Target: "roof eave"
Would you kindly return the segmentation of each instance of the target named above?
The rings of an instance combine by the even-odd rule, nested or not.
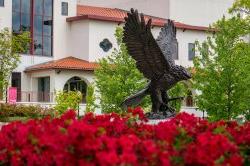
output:
[[[66,18],[67,23],[68,22],[71,22],[83,20],[92,20],[103,21],[110,22],[123,23],[125,22],[124,19],[115,17],[102,16],[94,15],[82,15],[78,16],[70,17]],[[161,27],[164,26],[165,23],[158,22],[154,22],[153,20],[152,25],[153,26],[157,26]]]
[[[102,16],[94,15],[80,15],[78,16],[77,16],[66,18],[66,21],[69,22],[77,21],[82,20],[88,20],[86,19],[95,20],[101,21],[116,22],[124,22],[124,19],[113,17]]]
[[[68,22],[71,22],[83,20],[92,20],[103,21],[110,22],[123,23],[125,22],[124,19],[113,17],[104,16],[92,15],[82,15],[73,17],[66,18],[67,23]],[[216,30],[215,29],[211,29],[207,27],[196,26],[186,25],[187,26],[179,25],[177,23],[176,28],[181,29],[188,30],[201,31],[216,32]],[[152,25],[152,26],[163,27],[167,21],[165,22],[154,22],[153,20]]]
[[[53,67],[51,68],[41,68],[27,69],[23,72],[28,73],[29,73],[41,71],[52,70],[71,70],[86,71],[93,71],[96,69],[92,68],[87,68],[83,69],[75,68],[59,68]]]

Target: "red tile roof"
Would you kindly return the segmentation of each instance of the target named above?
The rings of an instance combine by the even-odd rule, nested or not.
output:
[[[98,67],[98,64],[96,63],[90,62],[73,57],[66,57],[68,58],[64,58],[57,60],[55,60],[40,64],[36,65],[26,68],[25,72],[29,72],[41,70],[56,69],[76,70],[92,71]]]
[[[128,16],[127,15],[127,11],[119,9],[113,8],[95,7],[91,6],[79,5],[77,7],[77,16],[67,18],[67,22],[71,22],[75,21],[88,19],[95,20],[103,21],[116,22],[120,23],[124,22],[124,17]],[[196,26],[185,24],[179,22],[175,22],[175,26],[180,29],[187,30],[185,29],[192,30],[205,31],[209,31],[209,29],[208,27],[200,26]],[[152,18],[152,25],[154,26],[158,26],[162,27],[168,21],[165,19],[151,16],[147,16],[145,15],[147,21],[150,18]]]

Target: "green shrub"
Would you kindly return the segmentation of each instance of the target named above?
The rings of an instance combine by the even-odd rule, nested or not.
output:
[[[86,104],[86,112],[94,112],[96,107],[95,102],[96,98],[94,94],[94,87],[95,86],[89,85],[87,89]]]
[[[50,108],[45,108],[38,106],[31,106],[33,105],[27,106],[23,105],[5,104],[0,104],[0,121],[14,121],[11,119],[19,119],[41,118],[49,115],[53,117],[55,116],[55,112],[54,109]]]
[[[56,94],[56,103],[55,110],[59,112],[59,114],[62,114],[69,109],[77,110],[79,106],[79,104],[82,100],[82,96],[81,92],[77,91],[68,91],[70,92],[62,91],[58,91]]]

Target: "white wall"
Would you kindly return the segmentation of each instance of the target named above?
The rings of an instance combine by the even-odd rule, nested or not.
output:
[[[89,33],[90,29],[89,26],[89,22],[88,20],[84,20],[82,21],[77,21],[68,23],[69,29],[70,30],[69,32],[70,34],[68,38],[68,47],[67,45],[68,52],[68,56],[73,56],[88,61],[91,54],[89,54]]]
[[[71,17],[76,16],[76,12],[77,2],[76,0],[54,0],[54,6],[53,17],[54,21],[53,28],[53,53],[54,59],[58,59],[69,56],[68,53],[68,36],[70,36],[69,26],[66,20],[67,17]],[[63,16],[61,13],[61,3],[63,2],[68,2],[68,16]]]
[[[117,23],[111,22],[95,21],[91,20],[89,23],[89,61],[98,61],[98,59],[105,57],[106,57],[111,54],[115,47],[116,48],[117,48],[117,44],[116,39],[114,35],[115,33],[116,27],[119,26],[123,27],[124,25],[125,24],[118,25]],[[100,46],[99,45],[102,40],[106,38],[112,43],[113,47],[108,52],[104,52]],[[152,30],[153,36],[154,34],[155,38],[158,37],[160,31],[160,27],[154,27]]]
[[[183,30],[179,29],[177,31],[177,36],[179,51],[179,59],[177,63],[178,64],[186,67],[190,67],[194,65],[193,64],[192,61],[188,60],[188,43],[195,43],[195,41],[203,42],[207,37],[210,34],[206,34],[206,32],[200,31],[195,31],[187,30],[183,32]]]
[[[227,9],[231,6],[234,1],[235,0],[170,0],[170,19],[176,20],[176,21],[188,24],[202,26],[207,26],[221,18],[223,14],[227,14]]]
[[[114,34],[115,34],[115,30],[118,25],[117,23],[108,22],[98,21],[90,21],[89,30],[89,61],[96,61],[101,58],[105,57],[111,54],[113,50],[113,48],[117,48],[117,45],[116,40]],[[112,43],[113,46],[114,47],[107,52],[104,52],[100,46],[99,45],[102,40],[106,38]]]
[[[78,0],[79,5],[80,4],[94,6],[114,8],[118,8],[128,10],[133,7],[139,10],[139,11],[147,14],[164,18],[169,18],[181,22],[192,25],[207,26],[217,20],[223,16],[223,14],[227,14],[227,10],[232,4],[235,0]]]
[[[55,98],[56,91],[59,91],[63,90],[64,86],[67,82],[71,78],[76,76],[82,78],[80,79],[84,80],[87,85],[91,84],[94,82],[94,78],[93,71],[88,71],[68,70],[62,70],[58,72],[60,70],[56,70],[50,69],[52,70],[44,70],[33,72],[26,73],[22,73],[22,101],[26,103],[29,99],[30,96],[31,101],[34,102],[38,100],[38,78],[45,77],[50,77],[50,94],[51,98],[50,101],[54,101],[54,96]]]
[[[9,28],[13,27],[12,26],[12,0],[5,0],[5,5],[4,7],[0,7],[0,30],[6,27]]]
[[[25,69],[26,68],[33,65],[42,63],[53,60],[53,57],[36,56],[30,55],[21,55],[20,59],[21,61],[21,62],[15,70],[15,72],[21,72],[21,87],[22,91],[30,91],[30,77],[27,73],[23,72]]]
[[[130,10],[132,8],[138,9],[139,11],[140,12],[164,18],[168,18],[169,14],[168,5],[169,7],[169,0],[78,0],[78,3],[81,4],[86,5],[103,7],[114,8],[118,8],[126,10]]]
[[[59,73],[58,70],[42,70],[41,71],[26,73],[29,79],[28,78],[29,82],[30,83],[25,86],[29,86],[29,91],[32,91],[37,92],[38,90],[37,78],[42,77],[50,77],[50,92],[54,92],[59,90],[63,90],[64,86],[68,80],[75,76],[79,77],[87,83],[85,84],[90,84],[94,82],[93,72],[91,71],[87,71],[69,70],[61,70]]]
[[[40,56],[26,55],[21,55],[20,58],[21,62],[18,67],[17,67],[15,71],[24,71],[25,69],[25,68],[38,64],[46,62],[53,60],[53,57]]]
[[[37,79],[41,77],[50,77],[50,92],[54,92],[55,86],[54,88],[55,82],[55,71],[53,70],[47,70],[45,72],[45,70],[43,71],[33,72],[26,74],[29,75],[31,81],[30,88],[29,87],[30,91],[38,92],[38,81]]]
[[[101,58],[105,57],[111,54],[113,49],[117,47],[116,40],[114,35],[116,27],[118,26],[117,23],[104,22],[98,21],[90,21],[89,26],[89,61],[96,61]],[[177,32],[177,37],[179,49],[179,58],[176,62],[176,64],[188,67],[192,66],[192,61],[188,61],[188,43],[193,43],[198,40],[198,41],[202,42],[206,39],[208,34],[204,31],[195,31],[178,29]],[[107,52],[105,52],[100,48],[99,43],[105,38],[109,39],[112,44],[113,44],[113,48]],[[151,30],[155,38],[157,38],[161,29],[160,27],[155,27]]]

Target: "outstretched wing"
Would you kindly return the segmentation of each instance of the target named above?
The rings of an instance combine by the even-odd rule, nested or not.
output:
[[[151,32],[151,19],[149,20],[147,24],[145,24],[144,14],[139,15],[142,16],[139,19],[139,16],[138,12],[131,9],[131,13],[128,13],[128,17],[125,18],[124,35],[123,40],[127,47],[129,53],[136,61],[137,68],[142,72],[145,77],[151,80],[156,79],[163,75],[166,71],[168,71],[170,66],[164,57],[164,56],[161,50],[153,36]]]
[[[158,40],[156,40],[164,55],[166,60],[168,61],[171,66],[175,65],[175,63],[173,57],[177,57],[178,55],[178,43],[176,37],[176,27],[174,26],[174,22],[170,20],[168,20],[168,23],[162,28],[160,33],[157,39]]]

